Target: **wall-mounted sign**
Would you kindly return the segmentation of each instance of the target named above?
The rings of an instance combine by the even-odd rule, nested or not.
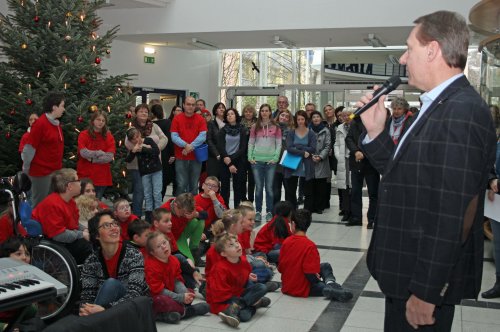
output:
[[[144,63],[149,64],[154,64],[155,62],[155,57],[151,56],[144,56]]]

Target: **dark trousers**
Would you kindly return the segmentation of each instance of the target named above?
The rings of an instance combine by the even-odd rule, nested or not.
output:
[[[418,330],[416,330],[407,322],[406,315],[406,304],[407,300],[396,299],[392,298],[386,298],[385,305],[385,309],[384,332],[403,332],[407,331],[410,332],[418,331],[431,332],[442,332],[451,331],[454,314],[454,305],[443,305],[436,308],[434,313],[435,323],[434,325],[419,326]]]
[[[246,171],[244,166],[245,162],[241,160],[233,160],[233,164],[237,169],[237,173],[233,174],[229,171],[229,167],[222,161],[220,161],[219,166],[219,172],[221,184],[221,189],[220,193],[229,209],[230,189],[230,182],[232,177],[233,182],[234,204],[234,208],[237,208],[243,198],[245,188],[244,177],[240,176],[246,172]]]
[[[318,179],[312,179],[304,182],[304,208],[312,212],[316,212],[321,211],[327,208],[327,203],[329,199],[328,185],[325,178]]]
[[[255,313],[255,307],[252,306],[259,300],[267,293],[267,289],[265,285],[260,283],[250,283],[245,290],[240,298],[236,297],[231,298],[227,303],[236,303],[240,305],[240,310],[239,317],[242,322],[248,321]]]
[[[247,185],[246,192],[246,197],[249,201],[254,202],[255,183],[252,170],[248,161],[245,161],[245,173],[243,173],[243,178],[245,183],[246,181]]]
[[[309,295],[310,296],[314,297],[323,296],[323,290],[326,285],[326,282],[331,281],[329,280],[334,281],[336,280],[333,274],[333,270],[330,264],[326,262],[320,264],[320,274],[322,281],[318,282],[314,284],[311,284]]]
[[[349,188],[345,189],[338,189],[339,196],[340,210],[344,211],[346,215],[350,215],[351,211],[351,190],[352,189]]]
[[[305,192],[304,194],[305,183],[305,179],[306,178],[302,177],[299,179],[298,192],[298,197],[300,198],[304,198]]]
[[[274,206],[279,202],[281,201],[281,192],[282,186],[285,190],[285,194],[286,193],[287,187],[287,182],[284,176],[283,172],[276,172],[274,177],[273,186],[273,192],[274,198],[273,203],[274,201]]]
[[[380,175],[375,172],[368,172],[364,173],[359,171],[353,170],[351,173],[351,182],[352,186],[351,195],[351,216],[352,220],[362,221],[362,195],[363,181],[366,180],[368,190],[369,200],[369,206],[367,216],[369,222],[373,222],[375,218],[378,192],[378,188],[380,180]]]
[[[290,176],[290,177],[286,179],[287,185],[285,188],[285,200],[291,203],[296,208],[298,207],[297,200],[297,194],[296,196],[298,181],[299,183],[299,177],[295,176]]]

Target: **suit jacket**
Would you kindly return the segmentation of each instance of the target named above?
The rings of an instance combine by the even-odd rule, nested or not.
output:
[[[465,298],[476,298],[480,290],[483,256],[483,235],[482,231],[484,196],[489,171],[494,163],[496,139],[492,119],[487,106],[463,75],[445,89],[413,125],[395,157],[395,145],[386,130],[371,142],[362,146],[371,163],[382,175],[379,190],[376,222],[368,253],[367,262],[370,271],[386,296],[405,300],[412,294],[425,301],[438,305],[443,303],[456,304]]]
[[[351,123],[349,130],[345,139],[345,143],[349,151],[349,167],[352,172],[359,172],[364,174],[368,174],[377,173],[377,170],[372,166],[368,158],[363,158],[360,162],[356,162],[355,154],[358,150],[362,152],[358,143],[361,135],[366,130],[364,126],[359,117],[355,117]]]

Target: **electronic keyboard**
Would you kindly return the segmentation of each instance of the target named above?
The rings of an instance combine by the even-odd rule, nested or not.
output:
[[[0,311],[4,311],[22,307],[38,301],[47,300],[66,293],[68,288],[56,279],[34,266],[9,258],[0,258]]]

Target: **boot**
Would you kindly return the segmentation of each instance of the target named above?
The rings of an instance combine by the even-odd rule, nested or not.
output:
[[[223,311],[219,312],[218,316],[222,319],[222,321],[230,326],[235,328],[239,326],[240,320],[238,315],[240,310],[240,306],[236,303],[232,303]]]
[[[164,323],[174,324],[179,323],[179,322],[181,318],[181,314],[177,312],[165,312],[161,313],[158,313],[156,319],[157,321],[166,322]]]
[[[152,222],[152,211],[145,211],[145,221],[151,224]]]
[[[201,248],[192,248],[194,249],[190,249],[194,259],[194,263],[196,267],[205,267],[206,264],[204,260],[202,260],[201,255],[202,257],[202,253],[200,249]]]
[[[326,285],[323,290],[323,296],[330,300],[336,300],[340,302],[346,302],[352,299],[353,295],[350,291],[347,290],[342,288],[342,286],[335,282],[331,282]]]
[[[496,298],[500,297],[500,276],[496,276],[496,281],[493,287],[489,290],[482,293],[481,296],[486,299],[489,299]]]
[[[186,306],[186,309],[185,314],[183,318],[189,318],[195,316],[200,316],[204,315],[209,312],[210,309],[208,303],[202,302],[204,303],[199,303],[191,305]]]

